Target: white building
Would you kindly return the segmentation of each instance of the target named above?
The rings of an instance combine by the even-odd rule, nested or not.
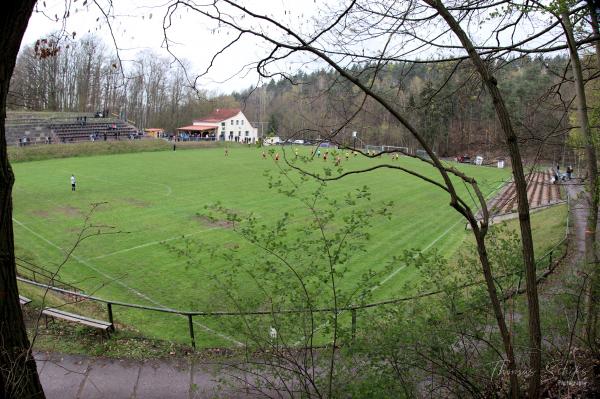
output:
[[[243,113],[240,108],[226,109],[221,109],[217,108],[211,114],[204,118],[194,120],[192,125],[183,127],[178,129],[179,136],[188,137],[193,140],[195,138],[224,141],[229,141],[245,143],[255,143],[258,138],[258,129],[254,128]]]

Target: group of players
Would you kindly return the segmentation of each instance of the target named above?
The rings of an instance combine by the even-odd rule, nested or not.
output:
[[[325,150],[322,154],[320,147],[314,153],[318,159],[322,158],[325,162],[330,158],[334,160],[336,166],[340,166],[343,156],[347,160],[349,160],[351,156],[356,157],[358,156],[359,152],[355,151],[350,151],[348,150],[344,152],[335,150],[330,153],[329,150]],[[391,159],[394,160],[399,160],[399,153],[390,153]],[[367,150],[366,155],[372,157],[378,154],[374,151]],[[274,155],[274,160],[279,161],[280,157],[280,153],[276,152]],[[299,158],[299,153],[297,148],[293,150],[295,158]],[[262,153],[262,158],[267,160],[267,152],[263,150]],[[228,155],[228,149],[225,150],[225,155]]]

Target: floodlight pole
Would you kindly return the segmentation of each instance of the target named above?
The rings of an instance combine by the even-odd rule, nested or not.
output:
[[[357,132],[355,131],[353,131],[352,134],[354,140],[353,149],[354,150],[356,150],[356,146]]]

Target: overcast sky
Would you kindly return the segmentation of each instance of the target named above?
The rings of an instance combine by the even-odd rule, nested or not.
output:
[[[39,0],[23,40],[23,45],[30,44],[52,32],[63,29],[70,34],[75,31],[78,38],[89,32],[100,36],[109,47],[115,49],[107,20],[98,6],[108,11],[110,0],[97,0],[97,4],[91,0]],[[166,11],[165,0],[115,0],[112,14],[117,17],[110,22],[122,60],[133,59],[138,52],[149,49],[166,56],[164,47],[163,20]],[[169,36],[172,42],[171,49],[177,56],[190,61],[194,73],[203,72],[208,65],[211,56],[217,52],[232,35],[220,29],[215,29],[214,24],[190,11],[176,13]],[[254,72],[238,73],[247,63],[258,60],[266,49],[255,41],[245,40],[242,44],[232,47],[227,54],[219,59],[206,79],[201,80],[200,87],[212,91],[225,93],[246,88],[257,83],[257,76]],[[248,0],[243,2],[254,10],[276,17],[295,27],[305,25],[317,11],[317,2],[308,0],[289,1],[283,0]],[[62,18],[68,5],[71,15],[66,19]],[[237,77],[227,80],[237,73]]]
[[[119,54],[127,69],[127,60],[135,59],[138,52],[151,50],[168,57],[164,44],[163,26],[168,4],[175,3],[170,0],[38,0],[38,4],[29,24],[23,43],[30,44],[39,38],[61,29],[80,38],[89,32],[98,35],[114,51],[118,48]],[[375,21],[366,32],[369,39],[354,40],[354,28],[362,22],[360,14],[357,20],[345,20],[339,24],[347,41],[340,46],[333,31],[329,39],[335,49],[349,48],[356,54],[380,55],[379,51],[386,47],[386,54],[403,56],[410,53],[411,59],[441,58],[465,53],[447,47],[458,43],[454,34],[448,32],[444,24],[438,25],[431,23],[419,28],[419,34],[425,41],[412,40],[410,36],[394,35],[390,43],[386,42],[390,26]],[[191,66],[188,71],[191,76],[205,71],[213,56],[237,35],[191,9],[181,7],[172,17],[168,35],[171,50],[178,58],[187,60]],[[208,90],[213,93],[228,93],[245,89],[258,83],[258,76],[249,65],[261,59],[270,49],[249,34],[242,41],[231,47],[217,59],[208,75],[199,81],[196,88]],[[237,0],[255,13],[270,16],[308,38],[316,31],[314,20],[327,21],[326,7],[341,9],[349,0]],[[480,45],[495,45],[497,37],[489,29],[496,28],[496,23],[504,22],[502,14],[487,22],[484,13],[480,21],[468,19],[462,22],[474,42]],[[504,45],[527,37],[553,21],[550,15],[530,16],[515,29],[502,29],[499,38]],[[312,60],[305,54],[290,57],[270,67],[269,72],[284,71],[292,74],[299,68],[306,72],[322,67],[323,63],[307,62]],[[277,29],[251,18],[239,18],[239,11],[223,8],[236,24],[255,31],[263,31],[270,36],[277,35]],[[189,0],[197,5],[210,4],[213,0]],[[442,49],[423,44],[429,40],[446,47]],[[537,39],[538,44],[547,42],[546,35]],[[65,7],[69,8],[70,16],[64,19]],[[399,2],[394,5],[400,9],[406,4]],[[338,58],[343,66],[350,61]],[[111,16],[108,23],[103,11]],[[379,28],[384,34],[375,34]],[[366,0],[362,6],[371,4]],[[114,35],[114,42],[109,27]]]

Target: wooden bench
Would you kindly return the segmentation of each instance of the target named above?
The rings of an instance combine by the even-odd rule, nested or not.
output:
[[[75,314],[54,308],[46,308],[41,312],[45,316],[46,326],[48,322],[48,317],[57,318],[67,321],[73,322],[101,330],[105,332],[107,336],[114,330],[114,326],[112,323],[87,317],[81,315]]]
[[[19,299],[21,307],[22,306],[24,306],[30,303],[31,301],[32,300],[21,295],[19,295]]]

